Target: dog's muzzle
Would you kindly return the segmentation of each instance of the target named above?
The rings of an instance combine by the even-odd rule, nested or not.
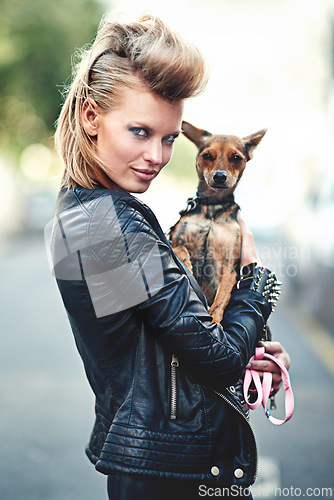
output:
[[[227,180],[227,174],[223,171],[216,171],[213,176],[213,180],[217,185],[224,186]]]

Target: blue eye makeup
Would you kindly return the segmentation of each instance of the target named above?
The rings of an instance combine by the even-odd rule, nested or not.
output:
[[[146,139],[150,138],[151,133],[149,129],[143,127],[133,126],[129,126],[128,129],[135,137],[140,138],[146,138]],[[162,143],[168,145],[172,145],[179,134],[175,133],[174,134],[170,134],[163,137],[162,139]]]
[[[144,138],[148,137],[148,132],[145,128],[139,127],[130,127],[129,130],[131,132],[136,136],[139,137],[144,137]]]
[[[172,145],[177,137],[178,137],[178,134],[171,134],[169,135],[164,137],[162,141],[164,143]]]

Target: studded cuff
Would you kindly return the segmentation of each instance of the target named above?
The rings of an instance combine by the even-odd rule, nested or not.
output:
[[[279,281],[274,273],[264,267],[256,267],[256,262],[240,269],[239,279],[236,285],[236,289],[247,287],[262,294],[265,299],[269,302],[273,311],[281,293],[281,287],[282,283]]]
[[[282,282],[279,281],[274,273],[267,269],[263,267],[257,267],[254,271],[254,277],[250,289],[258,292],[262,294],[267,300],[271,306],[273,312],[275,307],[281,293]]]

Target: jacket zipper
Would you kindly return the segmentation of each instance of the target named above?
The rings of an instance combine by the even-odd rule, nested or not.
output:
[[[171,365],[170,379],[171,385],[171,398],[170,415],[170,419],[174,419],[173,420],[177,418],[177,383],[176,376],[177,378],[176,372],[178,365],[179,367],[179,362],[177,358],[174,354],[172,354]]]
[[[177,419],[177,369],[179,366],[179,362],[177,357],[172,353],[171,364],[170,380],[171,384],[171,398],[170,415],[170,419]],[[254,442],[255,456],[255,466],[252,468],[256,470],[253,475],[254,483],[258,473],[258,449],[256,439],[251,426],[247,418],[241,410],[235,405],[225,396],[219,392],[214,390],[215,393],[225,401],[242,416],[249,428],[253,437]]]
[[[258,472],[258,449],[256,439],[251,426],[247,418],[239,408],[230,401],[227,397],[215,390],[212,390],[225,401],[233,408],[243,417],[249,428],[253,437],[254,442],[255,454],[255,467],[252,468],[256,470],[253,476],[254,482],[256,480]]]

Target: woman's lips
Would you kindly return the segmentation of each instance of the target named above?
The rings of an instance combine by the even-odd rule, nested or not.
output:
[[[135,175],[140,179],[146,181],[151,181],[158,173],[158,171],[147,169],[148,170],[133,168],[132,166],[132,170]]]

